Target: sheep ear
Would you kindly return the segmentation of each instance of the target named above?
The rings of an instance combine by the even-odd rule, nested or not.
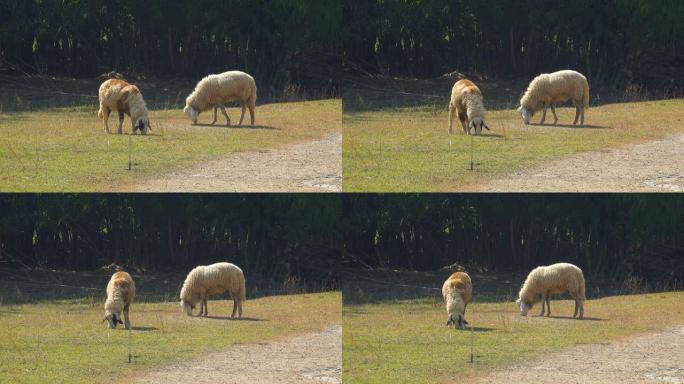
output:
[[[486,128],[487,130],[491,130],[490,129],[486,123],[484,124],[484,128]]]
[[[102,322],[103,324],[106,320],[107,322],[107,318],[105,316],[102,320]]]
[[[122,319],[117,319],[117,323],[120,324],[125,324],[120,320]]]

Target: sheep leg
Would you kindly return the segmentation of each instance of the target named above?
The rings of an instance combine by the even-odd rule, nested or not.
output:
[[[544,296],[542,296],[541,305],[541,311],[539,315],[540,316],[544,316],[545,312],[545,306],[544,308],[546,301],[546,297]]]
[[[241,114],[240,119],[238,125],[239,126],[241,126],[243,121],[244,115],[245,114],[246,106],[244,102],[240,102],[241,108]]]
[[[129,314],[130,303],[124,306],[124,314],[125,324],[124,322],[125,329],[130,329],[130,325]]]
[[[243,301],[242,299],[238,299],[238,318],[242,318],[242,305]]]
[[[200,291],[200,311],[198,315],[198,317],[204,315],[206,311],[206,299],[207,297],[206,292],[202,291],[201,293]]]
[[[109,108],[108,107],[104,107],[103,109],[102,107],[103,113],[103,119],[104,131],[108,133],[110,132],[108,125],[108,120],[110,112]]]
[[[207,295],[205,295],[203,300],[203,304],[204,312],[203,316],[208,316],[208,307],[207,302],[208,298]]]
[[[554,119],[553,125],[556,125],[558,120],[555,110],[554,106],[552,105],[550,106]]]
[[[234,318],[236,314],[238,306],[238,302],[240,301],[234,298],[233,301],[234,301],[233,310],[231,316],[231,318]]]
[[[217,113],[218,107],[214,106],[213,113],[213,119],[211,123],[211,125],[214,125],[216,123],[217,119]]]
[[[583,319],[584,318],[583,301],[580,300],[579,303],[579,319]]]
[[[547,317],[551,315],[550,302],[550,297],[548,296],[546,297],[547,309]]]
[[[579,300],[575,299],[575,304],[574,309],[573,318],[577,318],[576,317],[578,313],[578,301]]]
[[[546,116],[547,111],[547,107],[544,107],[542,117],[539,123],[539,125],[540,125],[544,124]]]
[[[467,116],[459,112],[458,115],[459,121],[461,122],[464,134],[468,134],[470,133],[469,130],[467,123]]]
[[[251,121],[251,125],[253,126],[255,121],[255,105],[252,103],[251,102],[248,108],[250,108],[249,109]]]
[[[580,106],[580,126],[583,127],[584,125],[584,114],[585,110],[583,106]]]
[[[223,114],[227,121],[227,126],[231,126],[231,122],[229,117],[223,105],[220,106],[221,112]]]
[[[118,111],[119,119],[118,134],[122,134],[122,127],[124,119],[124,112],[120,110]]]
[[[453,114],[455,111],[450,105],[449,110],[449,126],[448,133],[451,134],[453,133],[453,128],[452,130],[453,124]]]

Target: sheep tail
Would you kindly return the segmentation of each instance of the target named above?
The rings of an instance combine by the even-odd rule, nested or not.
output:
[[[98,111],[98,118],[102,119],[104,115],[103,112],[101,105]]]
[[[585,109],[588,109],[589,107],[589,87],[587,83],[585,81],[583,88],[583,104]]]

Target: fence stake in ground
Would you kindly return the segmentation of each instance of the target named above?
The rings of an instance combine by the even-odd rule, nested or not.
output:
[[[474,159],[473,161],[474,153],[474,139],[473,135],[470,135],[471,152],[470,155],[470,170],[473,171],[474,167]]]
[[[474,329],[472,324],[469,324],[471,333],[470,353],[470,363],[474,363]]]
[[[132,328],[133,327],[129,326],[129,350],[128,359],[128,363],[131,363],[132,361],[132,340],[131,336],[132,332]]]
[[[129,135],[129,153],[128,166],[128,170],[131,171],[132,167],[131,159],[132,145],[132,137],[133,136]]]

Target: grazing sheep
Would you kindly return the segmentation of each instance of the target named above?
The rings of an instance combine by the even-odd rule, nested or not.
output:
[[[224,107],[225,104],[231,101],[238,101],[242,109],[241,116],[238,125],[242,125],[246,107],[250,109],[251,125],[254,125],[255,116],[256,90],[255,80],[249,75],[243,72],[237,71],[230,71],[219,74],[208,75],[198,82],[195,89],[186,99],[186,105],[183,111],[192,119],[192,124],[196,124],[198,116],[201,112],[205,111],[213,107],[214,111],[212,126],[217,121],[217,109],[220,108],[222,113],[227,118],[227,126],[231,125],[230,119]]]
[[[129,312],[130,306],[135,296],[135,285],[133,280],[129,274],[125,272],[115,272],[112,276],[106,288],[107,296],[105,303],[105,314],[103,320],[108,322],[110,328],[116,328],[117,324],[124,324],[126,329],[130,328]],[[121,314],[122,310],[124,314],[125,323],[121,322]]]
[[[180,304],[182,308],[190,317],[197,303],[201,301],[201,306],[199,316],[208,316],[207,299],[210,295],[222,294],[227,290],[234,302],[233,311],[231,317],[235,317],[236,311],[238,312],[238,317],[242,317],[242,302],[246,300],[245,278],[241,269],[233,264],[223,262],[205,266],[198,266],[191,271],[186,278],[182,287],[180,295],[181,300]]]
[[[528,311],[537,303],[541,301],[542,305],[540,316],[544,316],[544,301],[548,310],[547,317],[551,315],[550,304],[550,296],[554,294],[560,294],[567,291],[575,300],[575,308],[573,318],[577,316],[579,309],[579,318],[583,319],[583,302],[586,300],[585,295],[585,281],[581,269],[574,265],[567,263],[558,263],[548,266],[541,266],[532,270],[527,277],[519,293],[519,298],[516,302],[520,309],[521,315],[526,316]]]
[[[132,133],[136,133],[139,129],[142,134],[146,134],[151,128],[145,102],[138,88],[134,85],[130,84],[123,80],[115,79],[111,79],[103,82],[99,89],[99,106],[98,117],[103,120],[105,132],[110,133],[108,122],[109,114],[113,111],[118,111],[119,119],[118,133],[122,135],[122,126],[125,114],[130,115],[132,126]]]
[[[465,79],[456,82],[453,86],[449,106],[449,134],[453,133],[452,127],[454,116],[456,112],[463,127],[463,132],[470,135],[470,130],[474,128],[477,135],[481,134],[482,128],[489,129],[484,120],[485,109],[483,103],[483,98],[480,90],[473,82]]]
[[[550,107],[554,117],[554,126],[558,119],[556,115],[554,106],[567,100],[572,100],[576,110],[575,118],[573,124],[574,126],[579,121],[581,126],[583,126],[584,120],[584,110],[589,108],[589,87],[585,76],[577,72],[570,70],[563,70],[548,74],[542,74],[533,79],[520,101],[520,106],[518,110],[522,117],[525,124],[529,124],[531,118],[538,110],[543,109],[543,114],[539,124],[543,124],[546,116],[547,108]]]
[[[464,315],[467,304],[472,301],[472,284],[469,275],[463,272],[454,272],[445,282],[442,288],[442,292],[448,314],[447,327],[453,323],[454,328],[463,329],[469,324],[465,320]]]

